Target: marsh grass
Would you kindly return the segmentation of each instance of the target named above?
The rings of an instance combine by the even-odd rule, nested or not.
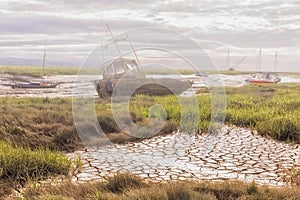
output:
[[[119,173],[111,177],[108,177],[106,188],[107,190],[113,193],[121,193],[127,190],[132,189],[136,189],[141,188],[144,184],[141,178],[140,177],[130,173]]]
[[[40,77],[42,72],[41,67],[39,66],[0,66],[0,74],[4,74],[21,75],[26,75],[36,77]],[[44,70],[44,75],[46,76],[65,75],[74,75],[78,74],[78,70],[81,68],[75,67],[50,67],[46,66]],[[86,69],[81,69],[80,73],[82,74],[93,75],[100,73],[99,72],[98,68],[84,68]]]
[[[71,166],[70,162],[56,152],[51,152],[51,150],[73,151],[83,146],[76,132],[73,120],[71,98],[27,98],[1,97],[0,102],[0,139],[1,161],[0,172],[1,178],[0,182],[2,190],[0,194],[6,194],[18,185],[23,185],[33,179],[39,180],[53,175],[66,174]],[[65,183],[58,188],[54,186],[48,186],[42,189],[42,194],[36,188],[30,189],[32,199],[55,199],[64,198],[83,199],[87,198],[106,199],[156,199],[157,195],[162,199],[175,198],[180,197],[194,199],[295,199],[300,198],[295,188],[272,189],[253,185],[245,185],[229,183],[218,184],[214,183],[203,184],[197,183],[187,183],[187,186],[170,184],[158,186],[154,184],[146,186],[139,182],[130,181],[128,177],[121,179],[117,174],[116,182],[108,189],[107,183],[100,183],[96,186],[91,184],[77,186],[70,183]],[[279,84],[264,86],[247,86],[240,88],[226,88],[227,96],[226,95],[227,105],[225,123],[255,129],[262,135],[268,135],[276,139],[293,143],[300,143],[300,84]],[[175,96],[156,97],[144,96],[132,97],[130,104],[130,114],[133,121],[142,126],[148,124],[150,115],[149,108],[155,104],[161,104],[165,109],[167,116],[165,125],[159,134],[168,134],[180,127],[189,131],[195,124],[193,120],[199,113],[200,119],[196,131],[206,132],[211,124],[211,112],[210,95],[203,95],[197,96],[199,109],[190,109],[189,106],[181,107],[178,100]],[[95,107],[99,122],[104,128],[108,138],[117,143],[122,143],[141,140],[125,134],[117,127],[112,114],[109,101],[97,99]],[[299,170],[291,169],[283,179],[295,185],[299,185]],[[192,123],[181,125],[182,113]],[[128,180],[132,186],[128,188],[120,185]],[[161,115],[157,114],[153,117],[160,119]],[[77,191],[84,192],[81,196]],[[189,100],[183,103],[189,104]],[[110,190],[119,191],[114,193]]]
[[[257,130],[260,135],[268,135],[276,139],[294,143],[300,143],[300,84],[279,84],[281,85],[259,86],[246,86],[241,89],[227,88],[227,100],[226,123],[244,127],[248,127]]]
[[[81,162],[79,160],[73,163],[72,161],[65,157],[59,152],[54,152],[47,149],[40,149],[32,150],[28,148],[21,147],[15,146],[7,142],[0,141],[0,182],[3,188],[0,192],[0,196],[9,193],[11,189],[16,189],[17,185],[23,186],[30,181],[38,181],[46,179],[53,176],[62,175],[67,176],[72,170],[76,163],[78,166]]]
[[[65,98],[55,98],[51,99],[47,98],[26,98],[4,97],[0,99],[0,139],[12,142],[12,143],[33,148],[47,148],[55,150],[70,151],[80,148],[81,143],[76,131],[73,120],[71,103],[71,99]]]
[[[283,181],[287,182],[289,184],[293,185],[300,186],[300,167],[295,167],[287,169],[286,169],[283,174],[282,177]]]
[[[227,103],[225,123],[231,125],[251,128],[257,130],[260,135],[268,135],[276,139],[287,142],[300,143],[300,84],[280,84],[282,85],[250,86],[245,86],[241,88],[237,88],[229,87],[225,89],[227,93],[226,98]],[[155,104],[159,104],[163,106],[167,114],[167,120],[171,121],[175,126],[179,127],[183,131],[193,131],[192,127],[195,127],[196,124],[194,120],[198,114],[200,117],[197,132],[207,132],[209,128],[212,128],[213,124],[211,124],[212,119],[211,112],[211,95],[199,95],[197,98],[199,106],[199,109],[191,109],[187,106],[181,105],[175,96],[157,97],[138,96],[133,98],[130,105],[131,110],[140,121],[149,118],[149,108]],[[183,120],[182,116],[184,116],[185,122],[184,124],[179,123]]]
[[[26,199],[54,199],[58,197],[68,199],[120,199],[129,200],[133,199],[154,200],[219,200],[252,199],[272,199],[276,200],[285,199],[299,199],[298,187],[289,187],[275,188],[257,185],[255,182],[249,183],[234,181],[203,182],[191,181],[182,181],[158,183],[145,182],[135,175],[131,175],[126,173],[127,174],[117,174],[108,181],[100,182],[89,182],[81,184],[77,184],[67,181],[59,185],[51,184],[52,185],[46,184],[35,187],[28,187],[22,195]]]
[[[166,189],[166,195],[167,193],[168,200],[189,200],[191,199],[190,188],[186,185],[182,183],[178,183],[180,184],[170,184]]]
[[[26,146],[33,148],[46,148],[65,151],[72,151],[82,148],[83,146],[77,134],[73,119],[71,98],[29,98],[1,97],[0,102],[0,139],[11,142],[15,144]],[[242,127],[246,127],[257,130],[259,134],[271,136],[275,139],[292,143],[300,143],[300,84],[277,84],[279,85],[253,86],[247,86],[239,88],[226,88],[227,96],[226,94],[227,105],[225,123],[229,125],[234,125]],[[157,97],[143,96],[132,97],[129,104],[131,120],[138,125],[146,127],[150,121],[150,109],[152,105],[159,104],[164,108],[166,113],[166,120],[160,132],[156,134],[162,135],[171,133],[177,129],[198,132],[206,132],[209,128],[214,126],[211,122],[211,99],[210,95],[199,95],[197,98],[198,109],[195,109],[189,105],[190,100],[181,101],[184,105],[180,107],[180,101],[174,96]],[[133,137],[123,132],[117,125],[112,114],[110,102],[107,100],[95,99],[95,109],[98,120],[106,135],[112,142],[123,143],[140,140],[140,138]],[[158,112],[151,116],[158,120],[165,114]],[[185,123],[181,122],[183,118]]]
[[[1,170],[0,178],[11,178],[22,181],[23,180],[40,178],[46,177],[53,174],[62,174],[66,175],[71,168],[72,162],[68,159],[58,152],[54,152],[46,149],[40,149],[32,150],[28,148],[14,146],[6,142],[0,141],[1,165]]]

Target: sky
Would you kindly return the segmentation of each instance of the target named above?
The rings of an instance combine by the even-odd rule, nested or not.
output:
[[[202,47],[220,71],[229,67],[239,70],[256,70],[258,53],[261,47],[261,71],[300,71],[300,0],[279,1],[275,0],[246,1],[234,0],[153,0],[149,1],[137,0],[49,0],[45,1],[39,0],[0,0],[0,65],[12,64],[19,65],[40,65],[47,42],[47,52],[46,65],[57,66],[80,66],[91,52],[108,36],[104,24],[108,24],[114,34],[132,30],[137,28],[154,27],[175,31],[190,38]],[[276,66],[274,68],[275,52],[278,54]],[[178,42],[178,48],[184,44]],[[229,57],[229,65],[226,63]],[[152,41],[147,38],[146,42]]]

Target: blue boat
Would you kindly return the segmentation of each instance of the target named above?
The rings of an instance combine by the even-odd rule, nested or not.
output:
[[[11,83],[11,87],[15,89],[20,88],[28,88],[37,89],[50,88],[54,88],[58,85],[57,83],[47,82],[30,82],[26,83]]]

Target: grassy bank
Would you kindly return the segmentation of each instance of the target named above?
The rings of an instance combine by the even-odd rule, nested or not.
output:
[[[0,141],[0,183],[1,187],[0,192],[0,197],[11,192],[11,190],[16,189],[20,186],[25,186],[26,182],[44,180],[51,177],[59,175],[68,175],[71,170],[75,166],[73,162],[65,157],[59,152],[53,152],[49,150],[45,149],[39,149],[33,150],[26,148],[15,146],[7,142]],[[79,160],[76,164],[80,164]]]
[[[231,181],[217,182],[203,182],[181,181],[177,182],[155,183],[144,182],[138,177],[131,174],[118,174],[113,177],[109,178],[107,182],[99,182],[80,184],[74,184],[70,182],[65,182],[59,185],[43,185],[39,187],[31,187],[21,194],[26,199],[46,200],[49,199],[96,199],[100,200],[113,199],[117,200],[122,199],[126,200],[132,199],[155,200],[208,200],[253,199],[271,199],[275,200],[286,199],[299,199],[300,197],[299,193],[297,192],[299,188],[295,187],[272,188],[264,186],[260,186],[254,183],[247,183]]]
[[[72,151],[82,147],[74,125],[72,113],[72,100],[68,98],[24,98],[4,97],[0,99],[0,139],[14,143],[28,146],[32,148],[43,147],[67,151]],[[259,134],[268,135],[276,139],[288,142],[300,143],[300,84],[280,84],[278,85],[254,86],[247,86],[240,88],[226,88],[227,96],[227,106],[225,122],[226,124],[252,128],[257,130]],[[173,96],[159,97],[139,96],[131,98],[130,105],[130,113],[133,121],[138,124],[146,126],[149,122],[149,108],[156,103],[161,105],[165,108],[167,115],[167,122],[164,127],[160,132],[160,134],[170,133],[181,125],[181,129],[188,129],[193,126],[195,116],[200,116],[200,121],[198,125],[198,130],[206,132],[209,126],[211,118],[210,95],[204,95],[208,91],[203,90],[197,98],[199,103],[199,110],[190,108],[188,99],[182,102],[188,104],[181,109],[177,98]],[[95,108],[99,123],[104,131],[113,142],[120,143],[137,140],[125,134],[121,133],[115,122],[112,114],[110,110],[110,102],[97,99]],[[181,114],[184,114],[186,121],[191,123],[180,124],[181,118]]]
[[[228,104],[226,114],[226,123],[254,129],[263,135],[268,135],[276,139],[289,142],[300,143],[300,84],[279,84],[281,85],[267,86],[248,86],[238,90],[231,88],[227,88],[227,102]]]
[[[68,174],[72,167],[72,163],[58,153],[49,150],[72,151],[83,147],[75,129],[72,112],[72,98],[27,98],[1,97],[0,102],[0,179],[1,190],[0,195],[8,193],[19,185],[23,185],[29,181],[35,181],[62,174]],[[28,187],[23,196],[30,199],[84,199],[88,198],[95,199],[173,199],[177,197],[189,199],[276,199],[297,199],[295,188],[274,189],[239,183],[198,183],[194,182],[159,184],[153,184],[145,183],[130,175],[109,180],[110,182],[93,183],[78,185],[66,182],[59,186]],[[226,88],[227,96],[226,95],[227,105],[225,123],[258,130],[258,134],[267,135],[286,142],[300,143],[300,84],[277,84],[279,85],[247,86],[240,88]],[[193,124],[181,124],[181,113],[189,123],[199,114],[201,120],[197,126],[198,131],[207,131],[210,124],[211,114],[210,96],[207,90],[202,90],[197,97],[199,109],[190,109],[190,98],[185,98],[182,102],[186,107],[180,107],[178,99],[174,96],[158,97],[140,96],[132,97],[130,103],[130,114],[133,121],[140,125],[148,125],[150,116],[149,108],[155,104],[161,104],[165,109],[167,122],[159,134],[167,134],[179,127],[189,130]],[[115,122],[110,107],[110,102],[106,100],[95,99],[95,108],[98,121],[110,140],[117,143],[140,140],[120,132]],[[299,183],[299,170],[291,169],[284,178],[286,181]],[[151,113],[156,118],[162,117],[163,113]],[[124,186],[124,182],[131,187]]]
[[[225,123],[230,125],[234,125],[242,127],[248,127],[257,130],[260,135],[268,135],[276,139],[287,142],[300,143],[300,84],[281,84],[279,85],[266,85],[262,86],[256,85],[250,85],[240,88],[226,87],[226,99],[227,103]],[[203,90],[197,98],[199,105],[199,110],[189,108],[189,106],[184,106],[185,103],[189,104],[188,99],[184,98],[181,108],[176,97],[172,96],[164,97],[146,97],[144,96],[132,98],[131,110],[135,117],[139,119],[147,119],[149,116],[149,108],[156,103],[162,105],[165,109],[167,113],[167,119],[169,120],[177,127],[181,126],[182,129],[189,129],[193,124],[189,124],[197,115],[200,116],[200,121],[198,125],[198,131],[206,132],[210,126],[211,116],[211,109],[210,104],[211,96],[202,94],[208,94],[209,90]],[[180,124],[181,118],[181,114],[185,116],[186,121],[184,124]]]
[[[21,75],[26,75],[31,76],[38,77],[42,75],[42,70],[41,66],[0,66],[0,74],[4,74]],[[66,75],[74,75],[78,74],[79,67],[45,67],[44,71],[44,75],[47,76]],[[99,69],[97,68],[84,68],[86,69],[82,69],[80,74],[85,74],[89,75],[94,74],[99,74]]]
[[[16,144],[33,148],[48,148],[54,150],[72,151],[73,150],[80,147],[81,143],[77,135],[72,116],[72,107],[70,98],[57,98],[53,99],[43,98],[23,98],[5,97],[0,99],[0,111],[1,115],[0,120],[0,140],[9,141]]]

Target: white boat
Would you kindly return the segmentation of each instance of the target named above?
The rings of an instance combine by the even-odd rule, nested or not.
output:
[[[259,72],[255,74],[251,74],[253,75],[248,79],[246,79],[246,82],[252,84],[270,84],[277,83],[281,81],[281,79],[278,75],[277,73],[273,72],[260,72],[261,66],[261,48],[259,52],[258,63],[258,70]],[[277,61],[277,52],[276,50],[274,65],[274,72],[276,67]]]

